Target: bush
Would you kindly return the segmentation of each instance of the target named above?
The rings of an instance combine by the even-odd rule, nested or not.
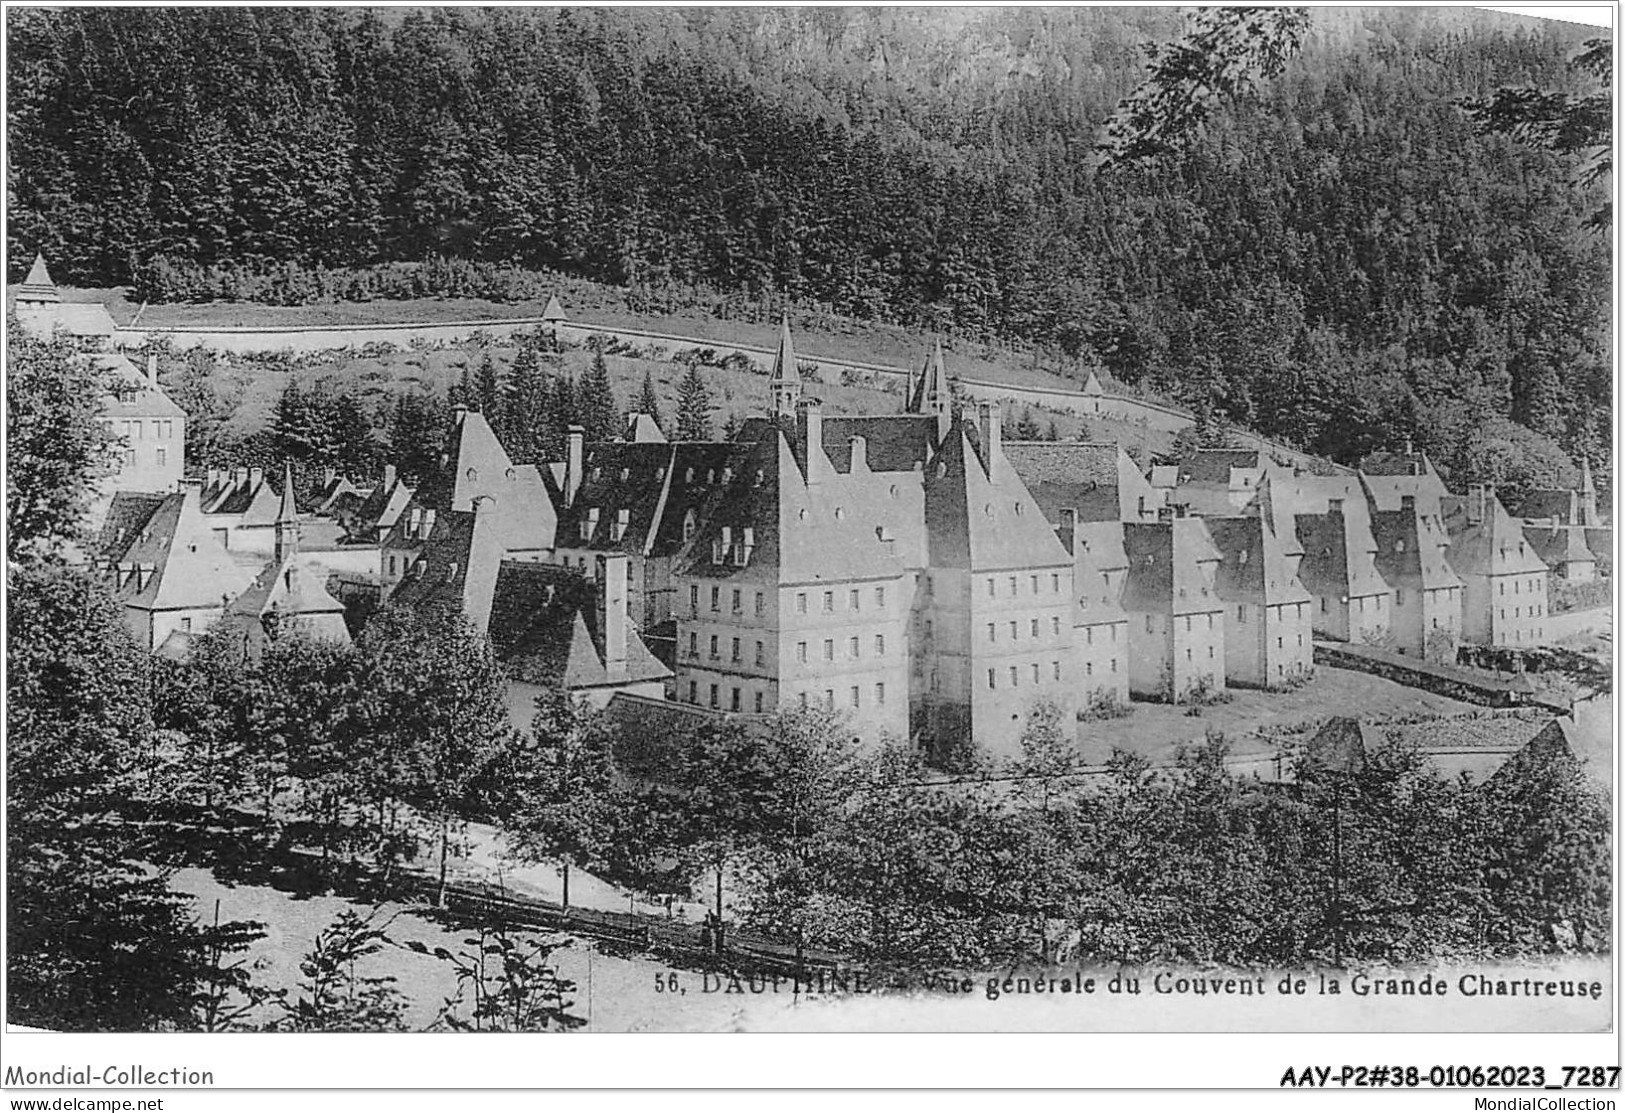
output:
[[[1100,721],[1125,718],[1132,716],[1135,710],[1131,702],[1119,699],[1118,693],[1112,689],[1097,688],[1090,693],[1086,707],[1077,711],[1077,718],[1079,722]]]

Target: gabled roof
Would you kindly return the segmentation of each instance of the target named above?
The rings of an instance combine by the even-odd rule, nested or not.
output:
[[[111,379],[115,392],[104,396],[102,402],[102,416],[108,418],[185,418],[185,411],[165,394],[160,388],[154,388],[143,373],[124,355],[117,353],[94,353],[84,357]]]
[[[1451,540],[1447,555],[1452,568],[1460,575],[1491,576],[1542,573],[1550,570],[1524,536],[1522,524],[1510,516],[1493,492],[1475,493],[1463,498],[1445,499],[1444,524]]]
[[[781,318],[780,338],[770,377],[770,383],[800,383],[800,375],[787,315]]]
[[[380,481],[352,512],[354,524],[351,530],[363,529],[388,531],[394,526],[414,497],[414,490],[398,478],[389,487]],[[342,496],[337,500],[335,508],[344,501]]]
[[[1444,528],[1437,499],[1419,499],[1412,495],[1408,510],[1403,498],[1394,509],[1376,509],[1378,501],[1372,486],[1375,480],[1362,476],[1366,489],[1374,539],[1378,547],[1376,562],[1379,571],[1389,585],[1420,590],[1432,590],[1462,586],[1460,579],[1450,567],[1446,555],[1450,540]]]
[[[629,442],[640,443],[658,442],[663,443],[668,440],[652,414],[638,412],[628,414],[627,423],[624,439]]]
[[[493,648],[512,678],[534,684],[561,685],[572,690],[664,680],[673,674],[650,653],[630,621],[626,628],[627,656],[625,672],[609,670],[600,649],[601,631],[597,630],[597,584],[558,565],[527,562],[504,562],[497,574],[489,628]]]
[[[427,499],[438,510],[469,512],[477,498],[493,498],[504,524],[506,547],[510,550],[551,550],[554,546],[558,515],[553,491],[536,465],[514,465],[482,414],[463,410],[452,433],[453,446],[448,463],[452,486],[448,499],[441,505],[444,492],[429,492]]]
[[[974,427],[963,417],[956,419],[937,457],[927,465],[925,479],[926,529],[930,563],[935,566],[966,568],[973,571],[1052,566],[1072,563],[1047,517],[1001,450],[984,460]]]
[[[1059,522],[1062,509],[1076,510],[1078,521],[1131,521],[1139,518],[1142,498],[1147,512],[1154,512],[1164,500],[1117,443],[1007,442],[1003,444],[1003,453],[1051,522]]]
[[[445,604],[461,610],[463,598],[463,577],[469,565],[468,554],[475,516],[473,512],[437,511],[427,539],[405,536],[409,518],[402,515],[383,546],[392,549],[420,547],[418,557],[390,595],[391,603],[420,608],[432,604]]]
[[[1493,785],[1502,788],[1514,788],[1520,786],[1537,786],[1549,776],[1577,776],[1583,766],[1577,754],[1582,750],[1573,735],[1571,721],[1564,717],[1554,717],[1486,781],[1486,786]]]
[[[1123,605],[1131,610],[1178,614],[1207,612],[1220,609],[1221,603],[1209,580],[1222,556],[1213,543],[1205,522],[1199,518],[1172,518],[1152,523],[1129,523],[1124,526],[1125,551],[1130,564]]]
[[[1376,566],[1377,547],[1366,497],[1357,479],[1350,480],[1354,492],[1334,514],[1328,505],[1324,512],[1296,515],[1296,532],[1305,551],[1299,574],[1306,587],[1324,594],[1346,594],[1352,598],[1383,594],[1390,590]]]
[[[1550,566],[1595,562],[1595,555],[1586,542],[1585,526],[1561,525],[1554,527],[1526,525],[1523,530],[1525,537],[1542,559]]]
[[[90,337],[109,338],[117,331],[116,323],[104,305],[97,303],[59,303],[55,310],[55,327],[67,335],[77,337]]]
[[[928,415],[898,414],[877,416],[832,416],[824,418],[822,438],[826,454],[837,472],[848,473],[851,469],[851,442],[856,436],[864,439],[864,461],[870,472],[909,472],[922,470],[934,450],[936,433],[935,417]]]
[[[544,321],[554,322],[568,319],[556,293],[550,295],[549,299],[542,316]]]
[[[92,550],[100,560],[117,562],[148,525],[154,515],[170,496],[154,493],[116,491],[113,495]]]
[[[248,588],[232,601],[225,611],[228,619],[251,619],[257,622],[273,610],[285,618],[328,615],[343,616],[344,606],[328,592],[322,576],[307,565],[297,555],[279,561],[273,561],[264,566]]]
[[[1538,488],[1525,490],[1521,495],[1510,494],[1503,500],[1510,513],[1517,517],[1528,520],[1545,520],[1554,519],[1564,525],[1575,524],[1580,492],[1566,489],[1547,489]]]
[[[1296,558],[1303,552],[1295,535],[1279,536],[1270,521],[1255,510],[1251,515],[1230,517],[1213,517],[1205,519],[1210,538],[1222,557],[1215,579],[1220,598],[1234,602],[1253,602],[1268,605],[1309,601],[1310,595],[1296,575]]]
[[[1385,742],[1380,732],[1357,717],[1335,717],[1328,720],[1307,745],[1306,762],[1311,766],[1328,772],[1355,773],[1363,769],[1371,753],[1381,748]]]
[[[221,607],[226,599],[239,595],[253,580],[253,571],[238,563],[217,540],[199,510],[195,486],[165,497],[163,502],[125,550],[118,562],[145,571],[145,576],[119,572],[113,595],[123,604],[145,610],[203,609]]]
[[[695,456],[708,455],[666,442],[637,442],[609,441],[586,445],[583,454],[583,475],[573,503],[559,514],[556,545],[561,548],[619,551],[637,555],[645,554],[651,536],[657,532],[673,481],[674,456],[684,457],[684,470],[677,476],[677,486],[692,497],[691,488],[715,482],[729,454],[724,447],[710,454],[697,474],[697,483],[686,481],[687,469],[693,469]]]
[[[1181,457],[1178,465],[1181,482],[1216,483],[1231,486],[1233,470],[1239,469],[1261,473],[1273,463],[1265,453],[1257,449],[1240,448],[1236,449],[1196,449]]]

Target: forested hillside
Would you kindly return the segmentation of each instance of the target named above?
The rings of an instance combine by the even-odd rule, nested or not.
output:
[[[1170,9],[613,9],[392,11],[198,8],[9,11],[11,278],[43,249],[60,279],[90,285],[134,283],[142,296],[219,296],[234,273],[284,267],[335,268],[445,256],[554,269],[627,286],[647,298],[757,316],[791,303],[860,318],[1031,341],[1071,367],[1091,365],[1342,460],[1413,437],[1442,461],[1470,466],[1486,452],[1484,427],[1521,450],[1545,437],[1606,467],[1610,424],[1608,237],[1584,226],[1602,199],[1576,186],[1565,159],[1486,130],[1460,107],[1507,84],[1574,90],[1584,29],[1459,10],[1316,9],[1304,49],[1257,99],[1228,107],[1187,151],[1134,169],[1101,173],[1096,145],[1113,105],[1143,77],[1145,44],[1178,36],[1182,16]]]

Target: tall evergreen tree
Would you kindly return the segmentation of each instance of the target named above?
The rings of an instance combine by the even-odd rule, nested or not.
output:
[[[577,392],[577,410],[579,423],[585,428],[588,441],[608,440],[618,432],[620,412],[617,405],[604,356],[601,349],[595,352],[588,371],[581,379]]]
[[[712,437],[712,415],[713,406],[710,394],[697,365],[691,362],[679,386],[676,439],[682,441],[709,441]]]
[[[661,416],[659,399],[655,389],[651,371],[646,368],[639,396],[635,406],[636,412],[647,414],[664,433],[665,423]]]

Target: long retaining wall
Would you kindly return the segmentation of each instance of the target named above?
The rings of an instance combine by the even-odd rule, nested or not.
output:
[[[501,339],[546,325],[539,316],[479,320],[307,326],[120,328],[114,340],[124,347],[141,347],[152,337],[163,335],[178,349],[198,347],[239,354],[285,351],[300,354],[388,343],[404,349],[416,344],[453,343],[480,332]],[[967,396],[1012,405],[1030,406],[1125,422],[1170,436],[1195,422],[1191,412],[1150,400],[1115,394],[1089,394],[1063,388],[1023,385],[962,377],[958,382]],[[621,340],[663,357],[688,347],[742,355],[764,370],[770,369],[776,353],[773,349],[711,339],[654,332],[635,328],[566,321],[556,327],[561,340],[579,344],[594,336]],[[798,353],[799,362],[814,368],[821,382],[838,382],[843,375],[906,380],[911,372],[904,368]],[[1313,458],[1300,451],[1252,433],[1237,433],[1237,439],[1305,467]]]
[[[1569,708],[1537,694],[1526,678],[1502,679],[1451,666],[1436,664],[1369,646],[1316,641],[1313,653],[1314,662],[1380,676],[1402,684],[1466,702],[1498,708],[1521,706],[1543,706],[1557,713],[1567,713]]]

